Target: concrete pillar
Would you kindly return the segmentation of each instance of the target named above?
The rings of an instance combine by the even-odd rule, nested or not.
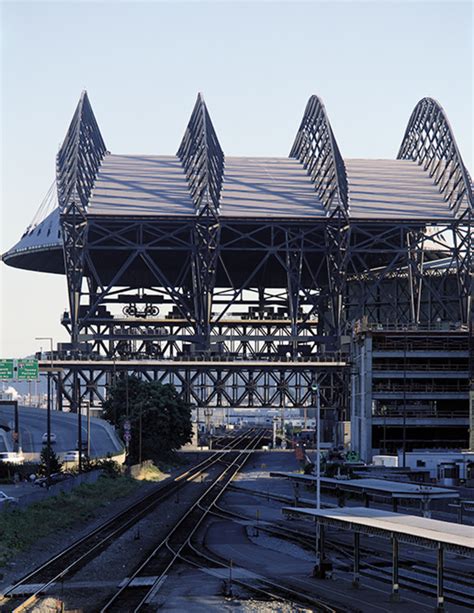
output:
[[[360,422],[360,443],[358,452],[363,460],[366,460],[366,430],[365,393],[365,343],[360,348],[360,364],[359,379],[360,391],[359,400]]]
[[[351,375],[351,392],[350,396],[351,416],[351,423],[350,442],[351,450],[359,452],[360,442],[360,412],[357,405],[356,398],[356,379],[357,375],[354,366]],[[351,348],[355,358],[356,346],[354,342]]]
[[[372,337],[367,333],[360,348],[360,424],[360,433],[361,439],[359,452],[362,459],[368,462],[372,460]]]
[[[367,333],[365,341],[365,401],[364,399],[365,407],[366,431],[366,461],[372,461],[372,450],[373,446],[372,441],[372,412],[373,408],[372,391],[372,335]]]
[[[425,518],[431,518],[431,511],[430,506],[431,498],[427,495],[423,495],[420,502],[421,502],[422,516]]]

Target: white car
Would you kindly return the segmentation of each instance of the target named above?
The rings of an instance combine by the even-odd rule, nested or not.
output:
[[[0,507],[6,504],[16,505],[19,501],[18,498],[13,497],[9,496],[2,491],[0,491]]]
[[[50,435],[50,444],[55,444],[57,441],[57,436],[56,434],[51,432]],[[42,438],[42,442],[43,444],[47,444],[48,442],[48,434],[47,432],[43,434]]]
[[[78,462],[79,460],[79,451],[77,450],[71,450],[64,453],[63,460],[65,462]],[[86,454],[83,450],[82,454],[83,458]]]
[[[24,460],[24,456],[21,454],[17,452],[7,451],[2,451],[4,452],[0,452],[0,462],[6,462],[14,464],[23,464]]]
[[[63,461],[67,462],[69,461],[73,462],[77,462],[79,458],[79,452],[76,450],[71,450],[66,452],[65,452],[63,457]]]

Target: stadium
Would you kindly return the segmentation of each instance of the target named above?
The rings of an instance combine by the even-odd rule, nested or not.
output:
[[[429,447],[474,447],[474,437],[473,362],[473,334],[472,185],[446,114],[438,101],[425,97],[414,107],[395,159],[346,159],[340,149],[323,103],[316,95],[309,99],[288,158],[225,156],[202,95],[199,94],[176,155],[130,155],[109,153],[87,96],[83,91],[56,161],[56,180],[23,237],[1,258],[9,266],[66,276],[70,308],[61,318],[71,337],[53,353],[55,383],[61,405],[77,412],[84,401],[99,409],[112,379],[123,371],[174,384],[191,403],[204,407],[300,409],[306,413],[315,406],[315,382],[319,388],[327,438],[351,445],[365,460],[375,451]]]

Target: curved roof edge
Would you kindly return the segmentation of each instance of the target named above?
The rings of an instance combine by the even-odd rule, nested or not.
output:
[[[62,235],[60,224],[60,219],[59,208],[55,208],[46,218],[28,231],[26,231],[20,240],[10,249],[1,256],[1,260],[6,264],[12,267],[40,272],[48,272],[60,274],[64,274],[63,246]]]
[[[417,103],[410,117],[396,159],[411,160],[418,163],[430,176],[456,217],[468,211],[474,212],[474,203],[470,176],[465,166],[446,113],[438,101],[430,97],[425,97]]]
[[[312,95],[309,99],[289,157],[298,159],[305,168],[314,186],[319,198],[323,203],[328,215],[333,215],[336,211],[342,211],[347,217],[349,207],[348,186],[346,168],[325,109],[323,102],[318,96]]]

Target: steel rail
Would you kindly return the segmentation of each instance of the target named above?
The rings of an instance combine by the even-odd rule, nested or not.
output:
[[[219,499],[227,486],[249,457],[248,448],[253,447],[252,452],[258,443],[262,440],[264,433],[259,433],[250,439],[246,447],[218,476],[200,497],[190,507],[186,512],[161,541],[147,557],[119,588],[119,589],[107,602],[101,609],[101,613],[111,610],[124,595],[127,589],[138,590],[132,586],[133,581],[155,560],[158,554],[164,547],[168,547],[169,539],[177,533],[184,523],[199,506],[202,500],[204,500],[221,481],[228,477],[230,477],[208,507],[211,508],[212,504]],[[128,608],[127,610],[139,611],[150,597],[163,578],[176,561],[178,555],[174,555],[170,562],[166,565],[164,569],[156,579],[136,606],[132,609]],[[192,531],[188,534],[188,538],[193,535],[208,512],[205,512],[193,525]],[[239,460],[243,460],[240,464]],[[235,469],[233,473],[231,469]]]
[[[474,604],[474,596],[468,595],[468,599],[463,600],[459,595],[464,587],[472,587],[473,575],[453,569],[445,571],[445,577],[447,581],[459,584],[460,590],[445,586],[445,599],[455,604],[465,606]],[[275,523],[266,521],[258,524],[258,529],[273,535],[285,538],[303,546],[314,549],[314,535],[302,530],[297,531]],[[436,587],[435,583],[415,577],[408,577],[400,574],[399,581],[401,586],[432,597]],[[364,562],[361,568],[361,573],[373,579],[386,583],[391,583],[391,571],[376,565]],[[256,519],[215,505],[215,509],[211,513],[220,517],[238,521],[252,522]],[[352,546],[341,543],[335,542],[333,538],[326,537],[326,545],[330,544],[331,548],[344,554],[343,556],[352,555]],[[388,558],[390,564],[391,554],[379,549],[375,554],[382,559]],[[423,568],[424,563],[420,562],[419,574],[434,575],[428,567]],[[373,555],[375,551],[362,548],[360,550]],[[373,570],[382,575],[387,575],[387,578],[380,576],[374,576]],[[400,562],[401,571],[405,565]],[[451,577],[452,572],[456,574],[456,578]],[[420,590],[419,586],[426,588]],[[450,578],[446,574],[449,572]]]
[[[137,520],[142,518],[158,504],[166,499],[186,483],[194,480],[206,470],[221,460],[235,446],[247,438],[250,433],[246,432],[238,436],[229,444],[228,449],[222,449],[212,457],[207,458],[195,466],[180,474],[170,482],[158,488],[110,518],[32,571],[5,591],[0,601],[0,605],[5,599],[13,599],[19,597],[14,593],[20,588],[42,573],[52,568],[54,576],[44,583],[31,595],[23,602],[14,609],[14,613],[20,613],[36,602],[40,596],[54,583],[75,571],[88,559],[95,553],[99,553],[113,538],[118,536],[135,524]],[[63,559],[82,547],[118,522],[124,519],[118,526],[106,535],[58,572],[54,570],[54,565],[58,564]],[[143,508],[136,509],[144,504]]]
[[[457,578],[448,578],[445,569],[444,576],[446,581],[459,584],[459,589],[444,585],[444,596],[446,601],[462,606],[470,606],[474,611],[474,595],[465,594],[465,587],[473,587],[473,576],[451,569],[450,574],[455,571]],[[404,563],[400,561],[399,580],[400,586],[416,592],[424,594],[432,597],[436,596],[436,577],[433,576],[434,582],[415,577],[409,577],[403,574],[406,569]],[[377,566],[368,562],[361,563],[360,573],[374,580],[384,583],[391,584],[392,580],[392,570]],[[352,552],[352,547],[339,543],[334,543],[334,539],[326,539],[326,543],[331,543],[331,548],[339,551],[345,555]],[[390,565],[390,553],[378,550],[377,555],[383,560],[387,559],[387,561]],[[425,565],[421,563],[418,573],[428,575],[431,573],[429,568],[421,568]],[[373,550],[361,549],[373,555]],[[459,578],[466,577],[466,582]]]
[[[259,587],[241,580],[232,579],[232,581],[249,590],[282,600],[286,600],[293,604],[310,604],[319,606],[321,611],[337,611],[328,604],[316,599],[311,595],[306,593],[298,592],[289,587],[276,584],[270,579],[266,577],[259,576],[257,580],[261,583],[263,583],[278,591],[283,591],[292,594],[297,597],[292,600]],[[294,540],[298,540],[300,544],[307,545],[308,539],[301,538],[299,533],[289,528],[287,529],[271,522],[267,522],[268,525],[259,525],[259,528],[270,533],[285,536],[285,532],[291,532]],[[242,520],[247,524],[254,519],[235,512],[227,511],[216,504],[208,509],[208,513],[226,519],[230,516]],[[198,549],[194,546],[189,537],[187,544],[198,556],[206,559],[206,560],[225,568],[230,568],[230,564],[217,557],[212,556]],[[183,560],[198,567],[203,566],[185,557],[181,554]]]
[[[271,592],[266,589],[239,579],[232,579],[232,582],[240,585],[246,589],[252,591],[266,595],[274,599],[286,601],[296,605],[305,605],[310,604],[318,607],[318,611],[326,613],[338,613],[349,609],[335,608],[310,594],[301,592],[301,590],[297,591],[281,584],[278,584],[267,578],[259,575],[256,579],[259,583],[266,585],[275,591]],[[230,564],[225,562],[198,549],[190,542],[186,544],[197,556],[224,568],[230,568]],[[198,567],[202,568],[203,566],[180,554],[181,558],[188,563],[193,564]],[[288,598],[287,594],[292,594],[292,599]],[[283,592],[283,597],[280,593]]]

